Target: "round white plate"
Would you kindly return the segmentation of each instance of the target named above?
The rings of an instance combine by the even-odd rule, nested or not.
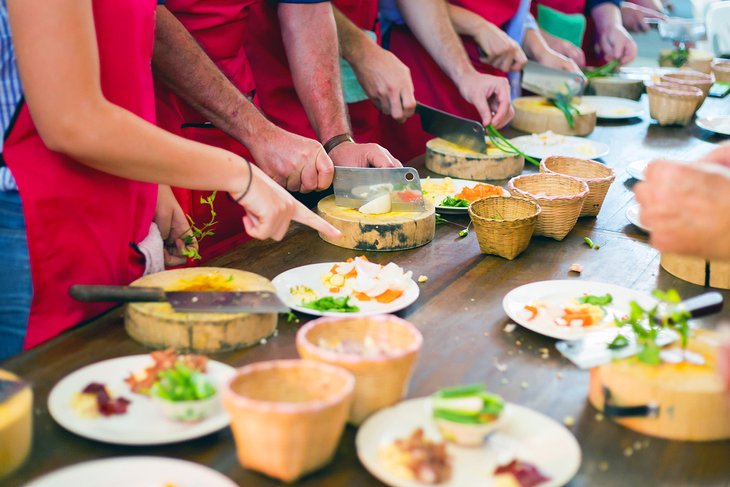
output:
[[[318,316],[365,316],[379,314],[393,313],[405,308],[416,301],[420,293],[417,283],[411,279],[410,283],[402,295],[390,303],[379,303],[375,301],[363,302],[351,297],[349,304],[358,306],[361,311],[352,313],[332,312],[324,312],[300,306],[290,292],[291,287],[298,285],[304,285],[316,291],[320,297],[331,295],[336,297],[340,295],[330,293],[319,277],[329,271],[337,262],[329,262],[302,266],[291,269],[276,276],[272,281],[281,300],[289,307],[302,313]]]
[[[222,474],[207,467],[194,463],[177,459],[147,456],[130,456],[91,461],[80,463],[54,471],[26,485],[26,487],[132,487],[163,487],[167,486],[184,487],[234,487],[238,485]]]
[[[651,297],[624,287],[600,282],[577,280],[554,280],[530,283],[514,289],[503,298],[503,308],[505,312],[512,320],[526,328],[543,335],[561,340],[574,340],[579,339],[588,334],[614,327],[614,317],[622,317],[630,312],[630,301],[636,301],[643,307],[648,309],[655,304],[655,300]],[[540,313],[533,319],[529,319],[531,314],[525,307],[538,301],[557,306],[586,294],[595,295],[604,295],[608,293],[612,294],[613,302],[605,307],[606,315],[600,323],[587,327],[577,327],[561,326],[554,323],[554,317],[544,313]]]
[[[698,117],[696,120],[696,124],[703,129],[723,135],[730,136],[730,116],[713,116],[709,117]]]
[[[627,208],[625,215],[629,222],[644,232],[649,234],[649,229],[642,224],[640,217],[640,206],[641,205],[637,204]]]
[[[450,194],[439,195],[438,201],[434,203],[437,212],[447,214],[463,214],[468,213],[468,207],[458,207],[438,206],[436,204],[448,196],[455,197],[463,189],[469,187],[473,187],[479,184],[486,184],[481,181],[476,181],[450,178],[456,190]],[[430,182],[442,183],[445,178],[429,178]],[[506,189],[502,188],[504,196],[510,196],[510,193]],[[429,201],[431,201],[428,194],[423,196]],[[421,180],[422,184],[427,180]]]
[[[594,159],[606,156],[609,152],[609,146],[605,143],[593,141],[585,138],[571,136],[553,135],[551,141],[547,144],[539,138],[539,134],[514,137],[510,142],[523,152],[529,156],[540,160],[541,159],[550,156],[559,156],[572,157],[586,159]]]
[[[619,120],[643,116],[644,112],[642,104],[636,101],[624,98],[604,96],[583,96],[581,99],[581,104],[585,104],[595,108],[597,111],[597,117],[602,119],[613,120]]]
[[[645,177],[645,172],[647,168],[650,161],[649,159],[641,159],[643,160],[632,161],[627,167],[627,172],[631,177],[636,179],[640,181],[644,181]]]
[[[131,373],[136,373],[151,365],[153,361],[149,355],[134,355],[111,359],[89,365],[75,371],[64,378],[52,389],[48,399],[48,409],[54,420],[67,430],[84,437],[107,443],[129,445],[154,445],[178,442],[197,438],[220,430],[226,427],[231,420],[220,404],[215,414],[195,423],[184,423],[167,419],[150,398],[132,392],[124,380]],[[92,382],[105,384],[114,397],[121,396],[131,401],[125,414],[104,417],[88,418],[81,416],[71,405],[73,397]],[[207,376],[219,392],[223,385],[235,372],[234,368],[220,362],[209,360]]]
[[[508,402],[503,414],[507,415],[504,425],[492,435],[484,446],[479,448],[468,448],[449,444],[447,449],[452,458],[452,477],[450,481],[439,485],[447,487],[481,486],[492,485],[494,469],[500,464],[508,463],[514,458],[533,464],[545,475],[551,479],[540,487],[564,486],[578,471],[581,461],[581,449],[574,436],[558,422],[533,410]],[[431,419],[429,398],[420,398],[402,402],[394,406],[379,411],[366,420],[357,433],[356,444],[359,459],[368,471],[383,482],[393,487],[422,487],[424,484],[405,479],[393,473],[384,465],[379,457],[379,449],[391,443],[396,439],[408,437],[416,428],[423,427],[426,437],[435,440],[441,440],[441,436]]]

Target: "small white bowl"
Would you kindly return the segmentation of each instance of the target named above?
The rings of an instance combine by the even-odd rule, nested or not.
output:
[[[154,395],[152,397],[153,401],[164,415],[170,420],[182,422],[196,422],[201,421],[215,413],[220,407],[220,395],[216,392],[213,396],[202,400],[178,401],[170,401]]]
[[[469,447],[481,447],[490,435],[505,424],[505,420],[508,410],[505,408],[495,420],[488,423],[473,424],[461,423],[433,417],[432,410],[430,412],[433,420],[439,431],[445,440],[460,446]]]

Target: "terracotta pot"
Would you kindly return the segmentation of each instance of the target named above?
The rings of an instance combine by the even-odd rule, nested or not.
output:
[[[327,464],[332,458],[344,428],[352,399],[355,381],[354,377],[346,370],[319,362],[299,360],[279,360],[256,363],[240,368],[223,390],[223,403],[231,418],[231,426],[236,444],[238,458],[241,465],[287,482],[291,482],[306,474]]]
[[[308,323],[299,330],[296,338],[297,350],[302,358],[339,366],[348,370],[354,374],[356,380],[354,397],[348,421],[357,426],[373,412],[397,403],[405,396],[409,380],[423,341],[422,335],[411,323],[392,315],[380,315],[382,316],[321,318]],[[363,344],[369,338],[375,344],[386,349],[381,353],[364,354],[350,353],[320,346],[321,342],[331,345],[347,341]]]

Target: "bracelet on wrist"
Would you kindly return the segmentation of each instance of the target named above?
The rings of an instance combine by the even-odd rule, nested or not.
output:
[[[355,142],[349,133],[344,133],[335,136],[326,141],[323,145],[324,149],[328,154],[335,148],[341,144],[346,142],[353,143]]]
[[[242,194],[236,198],[231,197],[235,203],[239,203],[248,193],[251,187],[253,178],[253,171],[251,165],[251,161],[245,160],[247,164],[249,175],[249,179],[247,184]]]

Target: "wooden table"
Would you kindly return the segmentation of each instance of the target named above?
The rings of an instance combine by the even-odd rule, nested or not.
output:
[[[687,159],[698,157],[723,139],[693,126],[685,128],[662,128],[644,119],[623,123],[601,124],[589,138],[609,143],[612,151],[604,160],[618,174],[599,218],[584,218],[563,242],[536,237],[526,252],[513,262],[480,254],[474,234],[459,240],[456,225],[439,225],[435,241],[421,248],[397,253],[368,253],[368,258],[380,263],[392,260],[417,275],[428,275],[428,281],[422,285],[419,300],[399,314],[418,326],[425,338],[422,354],[411,383],[409,397],[426,396],[441,387],[456,384],[482,382],[509,400],[533,408],[561,421],[568,417],[575,419],[571,429],[581,444],[583,456],[582,467],[570,486],[730,485],[730,441],[698,444],[648,439],[648,445],[627,456],[626,449],[648,438],[606,420],[598,421],[595,410],[587,403],[588,374],[564,361],[553,348],[554,341],[518,327],[510,334],[502,330],[508,322],[500,303],[506,292],[525,283],[553,279],[578,279],[606,281],[649,293],[655,287],[675,287],[687,298],[705,289],[679,280],[660,269],[658,253],[648,245],[646,236],[626,221],[623,213],[633,202],[630,180],[625,170],[628,163],[641,158],[668,157]],[[239,467],[230,430],[181,444],[139,448],[109,445],[84,439],[62,429],[49,416],[46,403],[50,389],[67,374],[84,365],[113,357],[149,352],[125,334],[119,309],[33,350],[0,364],[33,383],[35,395],[35,435],[33,452],[28,462],[2,485],[17,485],[60,467],[86,460],[125,455],[157,455],[182,458],[213,467],[245,486],[274,486],[278,482]],[[341,260],[359,254],[323,243],[313,231],[295,225],[281,244],[252,242],[216,260],[210,264],[253,271],[270,278],[288,269],[305,264]],[[382,485],[358,463],[354,446],[355,430],[348,428],[333,463],[296,485],[321,487]],[[278,336],[259,346],[214,357],[236,366],[264,360],[297,357],[293,339],[298,326],[280,319]],[[728,113],[730,101],[709,99],[702,113]],[[581,263],[584,269],[580,278],[567,272],[571,263]],[[601,245],[600,251],[590,249],[582,242],[585,235]],[[539,347],[550,348],[550,359],[540,358]],[[719,317],[702,321],[705,326],[714,326]],[[502,373],[495,366],[495,360],[509,367]],[[466,217],[455,220],[466,225]],[[422,159],[414,164],[422,169]]]

